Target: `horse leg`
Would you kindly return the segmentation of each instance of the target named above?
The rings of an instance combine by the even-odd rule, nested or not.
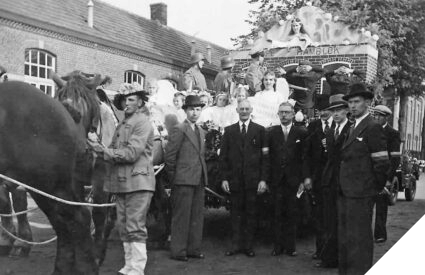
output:
[[[75,253],[73,247],[74,245],[72,241],[69,237],[71,233],[67,228],[65,221],[69,218],[59,211],[59,203],[35,193],[31,192],[32,197],[39,207],[46,215],[54,230],[57,236],[57,247],[55,263],[54,268],[52,275],[64,275],[79,274],[74,270],[75,257]]]
[[[19,212],[27,210],[28,203],[27,198],[27,194],[25,189],[19,187],[12,191],[13,209],[14,207],[15,212]],[[22,214],[17,216],[18,224],[18,237],[24,240],[32,241],[32,232],[28,221],[27,214]],[[31,249],[31,245],[20,241],[15,241],[13,248],[9,255],[9,256],[13,257],[28,256]]]
[[[0,181],[0,214],[8,214],[12,213],[12,209],[8,190],[5,184]],[[0,256],[4,256],[9,255],[10,250],[12,249],[13,243],[13,239],[4,232],[0,230]],[[13,222],[13,217],[1,217],[1,222],[3,227],[11,233],[16,234],[15,229]]]
[[[94,237],[96,258],[99,260],[99,266],[103,263],[106,253],[107,245],[107,236],[105,235],[106,225],[106,220],[108,208],[93,207],[92,212],[92,216],[95,227],[95,232]],[[93,171],[91,185],[92,183],[93,199],[94,204],[99,204],[108,203],[109,194],[103,191],[105,168],[105,163],[101,160],[98,159],[95,164]]]

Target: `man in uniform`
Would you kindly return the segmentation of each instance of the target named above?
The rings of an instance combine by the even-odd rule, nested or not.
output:
[[[193,258],[203,259],[205,255],[201,253],[201,247],[203,227],[204,188],[207,184],[207,169],[205,161],[205,135],[203,131],[196,123],[201,113],[202,108],[204,105],[196,95],[188,95],[183,106],[188,119],[174,127],[170,134],[168,143],[166,147],[165,160],[166,170],[172,185],[171,195],[172,207],[171,242],[170,246],[171,252],[171,258],[180,261],[188,261],[188,257]]]
[[[373,245],[372,220],[374,199],[378,192],[382,191],[386,183],[389,164],[385,133],[381,125],[374,121],[368,111],[373,94],[367,90],[363,83],[356,83],[351,86],[349,93],[342,98],[348,102],[350,111],[355,120],[348,136],[342,147],[340,170],[340,190],[338,196],[338,236],[339,270],[340,274],[365,274],[373,264]]]
[[[246,99],[238,103],[237,112],[239,115],[239,121],[231,126],[226,127],[222,140],[220,154],[220,167],[223,190],[230,195],[231,205],[232,235],[232,246],[230,250],[226,252],[225,256],[231,256],[238,253],[244,253],[250,257],[256,256],[253,247],[253,243],[257,220],[257,213],[256,209],[257,199],[257,194],[261,194],[265,192],[267,188],[266,181],[268,178],[267,172],[268,160],[268,149],[266,146],[265,128],[251,121],[250,116],[252,112],[252,107],[249,101]]]
[[[270,130],[268,140],[270,160],[270,181],[271,192],[274,196],[274,247],[272,253],[272,257],[285,253],[290,256],[296,256],[296,224],[298,215],[297,204],[297,190],[311,189],[311,179],[306,177],[309,173],[309,164],[306,158],[306,140],[308,133],[304,127],[293,125],[293,120],[295,115],[294,108],[289,102],[282,102],[277,110],[281,125],[272,126]]]
[[[146,243],[147,237],[146,218],[155,187],[155,180],[152,151],[153,147],[154,131],[151,123],[142,110],[145,103],[148,99],[144,91],[127,90],[122,92],[125,99],[125,117],[116,130],[111,144],[108,149],[99,144],[90,144],[97,153],[103,154],[104,158],[111,165],[107,169],[106,179],[104,187],[104,191],[116,194],[116,206],[120,237],[123,242],[125,262],[125,266],[120,270],[119,274],[137,275],[144,274],[144,270],[147,260]]]
[[[214,88],[217,94],[223,92],[229,94],[231,94],[232,83],[234,83],[232,75],[232,68],[234,67],[235,63],[232,57],[230,56],[225,56],[221,58],[221,65],[222,71],[219,72],[215,78],[214,83]]]
[[[327,161],[322,169],[323,172],[321,182],[321,191],[323,207],[323,246],[318,256],[321,260],[315,267],[330,268],[338,267],[338,253],[337,228],[338,224],[337,217],[337,197],[339,185],[339,178],[340,152],[351,125],[347,118],[348,110],[348,103],[342,99],[343,94],[338,95],[334,95],[329,98],[330,106],[326,109],[332,112],[333,123],[336,125],[328,131],[326,135]]]
[[[390,189],[398,167],[400,163],[400,146],[401,142],[400,137],[400,133],[389,125],[387,119],[392,113],[390,109],[386,106],[382,105],[379,105],[374,108],[374,116],[376,121],[383,127],[387,140],[387,146],[388,154],[390,161],[390,166],[387,173],[386,189],[385,192],[381,192],[377,195],[376,200],[376,207],[375,230],[374,232],[375,242],[379,243],[387,241],[387,236],[386,225],[388,209],[388,189]]]
[[[327,160],[328,153],[326,141],[326,135],[334,126],[332,115],[332,111],[326,108],[329,106],[329,95],[322,94],[324,95],[318,95],[316,106],[320,114],[320,118],[311,122],[308,126],[309,137],[306,143],[308,157],[311,159],[311,170],[312,188],[316,203],[314,207],[313,214],[314,223],[316,238],[316,250],[313,256],[314,260],[318,258],[323,245],[323,215],[322,192],[321,179],[323,170]]]
[[[184,73],[183,78],[182,89],[188,91],[198,90],[199,91],[203,91],[207,90],[207,87],[205,78],[201,71],[205,62],[205,59],[202,53],[197,52],[193,54],[192,53],[190,61],[191,67]]]
[[[249,87],[248,93],[249,91],[250,96],[254,96],[255,94],[256,93],[262,90],[262,81],[264,73],[268,70],[264,67],[262,65],[264,61],[264,53],[263,49],[253,49],[250,54],[252,59],[251,65],[248,68],[245,78],[246,83]]]

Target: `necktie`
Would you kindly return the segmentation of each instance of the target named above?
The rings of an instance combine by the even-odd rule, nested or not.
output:
[[[284,130],[284,132],[283,130],[284,134],[285,142],[287,141],[288,135],[288,130],[287,126],[283,126]]]
[[[241,132],[243,136],[243,138],[246,134],[246,127],[245,123],[242,123],[242,128]]]
[[[340,125],[338,124],[335,130],[334,140],[337,140],[339,136],[340,132],[339,134],[339,129]]]
[[[329,123],[327,119],[325,122],[324,134],[325,132],[325,134],[329,131],[330,127],[329,129]]]
[[[199,147],[200,148],[201,148],[201,144],[200,133],[199,129],[197,125],[195,125],[195,135],[196,135]]]

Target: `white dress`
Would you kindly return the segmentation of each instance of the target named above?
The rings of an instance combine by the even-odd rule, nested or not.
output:
[[[281,94],[276,92],[272,90],[263,90],[263,91],[256,93],[254,97],[248,97],[251,103],[253,108],[252,119],[254,122],[259,124],[265,127],[269,127],[275,125],[280,125],[280,121],[277,112],[278,114],[279,105],[286,100]]]

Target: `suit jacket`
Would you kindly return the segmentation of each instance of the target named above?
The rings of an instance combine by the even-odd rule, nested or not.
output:
[[[247,85],[249,85],[249,93],[251,96],[258,92],[262,90],[261,85],[262,84],[263,72],[260,68],[262,67],[256,64],[252,63],[248,68],[245,79]]]
[[[384,127],[384,131],[387,138],[387,144],[388,154],[390,161],[390,166],[387,173],[387,179],[388,181],[392,181],[396,173],[396,171],[400,163],[400,159],[401,155],[400,150],[400,146],[401,142],[400,137],[400,133],[389,125],[388,124]]]
[[[286,142],[284,139],[284,134],[281,125],[277,125],[270,128],[268,141],[270,160],[270,183],[273,188],[278,188],[282,184],[282,180],[285,176],[287,187],[296,190],[301,182],[309,175],[309,163],[306,157],[306,148],[305,144],[308,133],[306,128],[301,126],[295,126],[293,123]]]
[[[326,138],[326,136],[322,128],[322,122],[320,118],[311,122],[308,126],[309,135],[306,143],[307,149],[307,157],[309,158],[311,171],[310,172],[310,177],[313,181],[313,189],[318,190],[321,186],[321,179],[324,167],[327,161],[328,155],[328,150],[323,147],[322,140]],[[333,121],[332,124],[328,126],[330,130],[335,127],[335,123]]]
[[[243,137],[240,129],[239,122],[226,127],[221,143],[220,156],[220,163],[221,181],[225,180],[229,181],[229,186],[231,191],[238,191],[242,188],[249,189],[256,189],[261,180],[268,181],[268,152],[266,148],[266,144],[265,127],[250,121],[246,135]]]
[[[195,186],[200,184],[202,178],[206,186],[208,182],[207,175],[207,170],[205,160],[205,134],[203,129],[199,128],[199,142],[194,130],[193,130],[186,119],[184,122],[176,125],[171,132],[169,138],[165,151],[165,168],[172,184],[179,185],[191,185]]]
[[[343,195],[347,197],[362,198],[373,196],[384,188],[386,181],[389,164],[386,140],[385,134],[382,126],[376,123],[370,114],[362,120],[357,127],[352,130],[342,147],[340,173],[340,187]]]
[[[154,131],[148,117],[139,110],[131,116],[123,120],[118,126],[115,132],[110,146],[104,152],[104,157],[107,162],[107,166],[105,178],[105,183],[104,187],[105,191],[113,193],[124,193],[144,190],[155,191],[155,178],[153,166],[153,157]]]
[[[198,67],[192,67],[186,71],[183,76],[183,80],[182,87],[183,90],[188,90],[192,87],[192,90],[198,90],[202,91],[207,90],[207,86],[205,78],[201,71],[200,71]]]
[[[221,92],[230,93],[230,90],[233,79],[232,75],[230,71],[220,71],[216,76],[214,82],[214,88],[217,93]]]
[[[314,94],[317,81],[322,77],[323,73],[323,69],[319,67],[313,67],[311,71],[305,73],[301,73],[297,72],[295,68],[288,70],[286,74],[286,78],[289,84],[292,84],[297,86],[304,87],[308,89],[308,91],[303,91],[295,89],[292,95],[293,99],[297,101],[301,108],[313,108],[314,104]]]
[[[330,186],[336,188],[338,184],[341,158],[341,149],[345,140],[346,140],[351,124],[348,120],[346,124],[342,129],[338,129],[340,133],[336,141],[334,137],[336,129],[332,129],[327,133],[326,138],[327,150],[328,152],[327,161],[323,170],[322,178],[321,183],[322,186]]]

